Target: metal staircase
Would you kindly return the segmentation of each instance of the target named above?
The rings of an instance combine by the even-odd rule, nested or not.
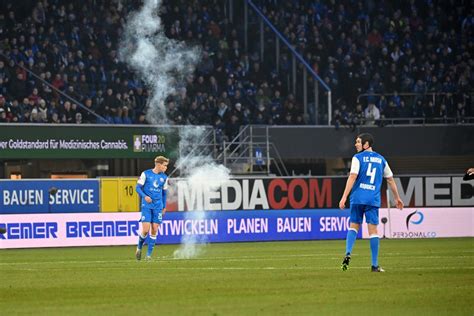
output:
[[[281,176],[288,176],[289,174],[282,160],[277,148],[271,140],[268,126],[260,126],[248,125],[242,127],[238,135],[231,141],[223,141],[222,151],[216,156],[216,161],[222,164],[231,170],[234,175],[243,174],[247,175],[252,174],[256,175],[263,174],[268,175],[275,174]]]

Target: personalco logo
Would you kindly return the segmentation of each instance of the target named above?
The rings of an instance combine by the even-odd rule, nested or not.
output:
[[[421,211],[417,210],[416,211],[409,214],[406,219],[406,224],[408,231],[410,223],[414,225],[418,225],[422,223],[424,219],[424,215]]]
[[[406,223],[407,231],[396,231],[392,232],[392,238],[434,238],[438,235],[436,231],[429,231],[429,229],[432,229],[431,224],[429,221],[423,225],[414,228],[413,225],[419,225],[424,222],[425,216],[423,212],[416,210],[408,215],[406,218]],[[411,230],[409,229],[412,225]]]

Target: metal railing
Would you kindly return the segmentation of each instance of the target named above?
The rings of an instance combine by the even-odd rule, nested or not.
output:
[[[184,138],[185,139],[180,138],[178,148],[178,157],[179,159],[173,169],[169,174],[170,177],[176,173],[179,174],[182,167],[186,165],[190,159],[197,157],[205,157],[209,156],[213,158],[217,155],[217,151],[216,130],[210,126],[200,126],[200,128],[204,128],[206,129],[197,143],[193,140]],[[183,128],[189,128],[188,126]]]
[[[456,93],[435,92],[413,93],[402,92],[398,93],[366,93],[358,95],[356,102],[359,103],[361,99],[361,98],[365,98],[374,97],[379,98],[383,96],[385,97],[389,97],[398,96],[402,98],[412,98],[414,99],[419,97],[420,98],[430,97],[434,104],[436,104],[436,102],[437,98],[442,97],[446,97],[451,95],[455,95]],[[474,91],[469,91],[469,95],[472,96],[474,95]]]
[[[373,122],[372,126],[373,125],[385,126],[398,125],[402,125],[404,124],[413,126],[414,125],[427,125],[440,124],[444,125],[463,124],[474,124],[474,117],[464,117],[460,118],[456,117],[409,117],[403,118],[381,118],[377,120],[363,120],[362,125],[363,125],[368,121]]]
[[[241,173],[260,174],[271,174],[271,167],[275,168],[279,176],[288,176],[289,174],[287,169],[275,144],[270,141],[269,126],[256,126],[248,125],[243,127],[234,139],[229,142],[224,141],[222,151],[215,159],[231,169],[236,166],[245,165],[246,170],[241,169]],[[261,129],[265,129],[265,132],[255,133],[254,129]]]
[[[275,65],[277,73],[281,74],[281,49],[284,48],[290,52],[291,62],[291,71],[286,71],[287,80],[292,92],[295,96],[299,97],[298,89],[302,88],[302,99],[304,116],[307,121],[316,125],[322,125],[323,117],[321,114],[319,85],[321,85],[327,94],[327,121],[324,117],[325,125],[330,125],[332,120],[332,92],[330,88],[318,75],[301,55],[296,50],[293,46],[270,21],[254,3],[252,0],[244,0],[244,46],[247,51],[249,47],[248,33],[249,35],[249,12],[248,7],[250,6],[258,19],[259,27],[259,50],[260,60],[263,61],[268,57],[265,54],[266,45],[265,38],[265,25],[268,27],[275,39]],[[310,74],[314,87],[312,92],[309,91],[308,86],[309,80],[308,73]],[[301,77],[298,79],[297,66],[302,70]],[[229,1],[229,8],[232,7],[232,1]],[[313,103],[308,102],[312,97]],[[301,81],[302,87],[297,84]]]

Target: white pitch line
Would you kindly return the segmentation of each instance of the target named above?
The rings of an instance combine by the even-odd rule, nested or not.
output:
[[[299,255],[291,255],[264,257],[257,256],[221,257],[196,258],[190,259],[175,259],[169,256],[163,257],[158,257],[157,260],[167,262],[177,262],[192,261],[196,262],[203,261],[217,261],[232,262],[255,261],[271,261],[294,260],[297,258],[311,258],[315,260],[338,260],[342,257],[332,254],[303,254]],[[69,264],[77,264],[81,265],[88,264],[105,264],[128,263],[135,261],[135,259],[129,258],[131,259],[117,260],[108,260],[62,261],[50,261],[28,262],[1,262],[0,266],[25,265],[34,265]],[[412,256],[404,254],[406,255],[402,257],[410,258],[425,259],[457,259],[474,258],[474,256],[466,256],[462,255],[456,256]]]
[[[184,270],[197,271],[195,270],[204,271],[240,271],[245,270],[249,271],[262,270],[288,270],[286,271],[305,270],[323,271],[329,270],[340,271],[340,267],[270,267],[198,267],[165,267],[157,265],[153,265],[153,261],[145,264],[147,269],[166,270]],[[388,269],[389,272],[397,272],[409,270],[422,270],[426,271],[431,270],[473,270],[474,266],[468,267],[463,267],[449,266],[447,267],[409,267]],[[91,269],[98,270],[137,270],[137,267],[91,267]],[[12,271],[45,271],[44,269],[36,268],[16,268],[8,270]],[[47,270],[56,271],[77,271],[77,269],[69,269],[53,268]],[[350,270],[365,270],[370,271],[370,269],[366,267],[350,267]]]

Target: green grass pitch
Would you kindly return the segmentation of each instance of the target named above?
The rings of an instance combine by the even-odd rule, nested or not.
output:
[[[357,240],[350,269],[343,273],[340,267],[345,245],[344,241],[271,242],[252,243],[210,244],[205,246],[203,254],[198,259],[176,260],[171,257],[178,245],[158,245],[155,249],[155,261],[149,262],[134,260],[134,246],[6,250],[0,250],[0,315],[28,314],[43,315],[137,315],[141,314],[170,315],[326,315],[343,314],[372,315],[474,315],[474,238],[455,238],[449,239],[381,240],[380,261],[387,273],[369,273],[370,255],[368,240]]]

